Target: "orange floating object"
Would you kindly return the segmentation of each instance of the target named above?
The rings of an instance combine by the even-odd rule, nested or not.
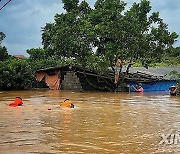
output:
[[[21,98],[20,97],[16,97],[14,101],[15,102],[10,103],[9,106],[14,107],[20,106],[23,105],[23,102]]]
[[[74,104],[68,99],[67,99],[62,103],[60,105],[61,107],[74,108]]]

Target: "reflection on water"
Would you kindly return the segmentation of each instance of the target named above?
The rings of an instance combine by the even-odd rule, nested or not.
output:
[[[130,93],[132,94],[124,93],[83,93],[59,91],[37,91],[18,91],[0,92],[0,107],[1,111],[0,118],[0,153],[18,154],[31,153],[55,154],[62,153],[123,153],[127,154],[132,153],[138,154],[143,153],[180,153],[180,143],[176,145],[159,145],[161,138],[160,134],[166,134],[170,131],[180,131],[180,98],[175,97],[171,97],[167,94],[161,93],[150,93],[144,94]],[[24,106],[13,108],[8,106],[8,103],[12,101],[17,96],[23,97]],[[67,98],[71,99],[75,105],[74,109],[59,108],[59,104]]]

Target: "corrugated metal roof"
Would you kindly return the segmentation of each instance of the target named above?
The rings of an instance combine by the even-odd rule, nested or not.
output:
[[[129,71],[131,73],[142,72],[148,74],[154,75],[157,76],[161,76],[165,79],[171,79],[170,72],[174,71],[178,71],[176,72],[180,73],[180,67],[150,67],[147,69],[143,67],[131,67]],[[124,67],[123,70],[124,72],[126,69],[126,67]]]

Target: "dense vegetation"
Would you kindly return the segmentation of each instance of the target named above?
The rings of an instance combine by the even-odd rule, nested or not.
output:
[[[178,90],[177,91],[177,95],[179,95],[180,97],[180,73],[178,73],[178,72],[174,70],[175,71],[170,72],[171,79],[172,79],[177,81],[177,86]]]
[[[125,2],[117,0],[112,1],[106,0],[97,0],[94,6],[94,9],[91,9],[86,1],[78,2],[78,0],[63,0],[65,13],[55,15],[55,23],[49,23],[43,28],[42,41],[45,50],[53,51],[51,55],[61,58],[73,58],[83,65],[92,67],[92,64],[98,63],[95,68],[100,65],[106,68],[114,63],[114,61],[118,56],[127,61],[134,62],[139,61],[144,67],[152,63],[164,61],[164,58],[174,50],[172,46],[176,40],[178,36],[175,32],[171,33],[168,31],[168,27],[159,16],[159,12],[150,13],[151,9],[150,2],[146,0],[143,0],[139,3],[134,3],[129,10],[125,11]]]
[[[47,23],[42,29],[42,40],[43,48],[32,49],[28,49],[27,53],[31,56],[26,59],[18,59],[8,55],[8,52],[6,48],[1,46],[1,41],[5,38],[5,34],[1,32],[0,35],[0,89],[22,89],[31,87],[34,81],[34,72],[39,69],[53,66],[69,64],[77,64],[89,68],[99,70],[102,72],[107,71],[107,68],[114,65],[114,60],[118,57],[127,62],[146,67],[156,65],[179,65],[180,57],[180,47],[173,48],[173,45],[176,41],[178,37],[177,33],[168,31],[168,25],[164,23],[163,19],[161,19],[158,12],[151,12],[150,0],[143,0],[139,3],[134,3],[129,10],[125,10],[126,2],[119,0],[97,0],[93,8],[90,7],[88,3],[84,0],[80,3],[79,0],[62,0],[64,5],[65,13],[56,14],[54,18],[54,23]]]

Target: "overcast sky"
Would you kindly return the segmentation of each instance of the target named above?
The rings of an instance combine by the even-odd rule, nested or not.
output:
[[[46,23],[53,22],[54,14],[64,12],[63,7],[61,0],[12,0],[9,4],[0,11],[0,32],[4,32],[6,36],[5,40],[3,41],[3,45],[7,47],[9,54],[13,55],[18,54],[22,54],[28,56],[26,52],[27,49],[42,47],[41,42],[41,27],[44,27]],[[165,23],[168,24],[170,32],[175,31],[180,35],[180,27],[179,29],[180,21],[178,15],[180,12],[180,0],[151,0],[152,11],[160,11],[160,17],[163,18]],[[128,3],[127,8],[131,6],[133,2],[138,2],[141,0],[124,0]],[[91,7],[95,4],[95,0],[87,0]],[[0,7],[1,7],[9,0],[0,0]],[[174,45],[176,46],[180,46],[180,40]]]

